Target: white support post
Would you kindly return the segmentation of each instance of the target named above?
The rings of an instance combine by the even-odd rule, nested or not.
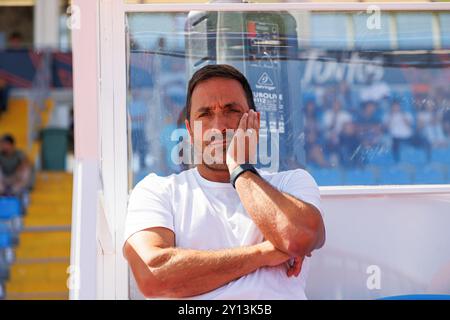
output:
[[[60,0],[36,0],[34,7],[34,45],[35,49],[50,48],[59,48],[59,30],[60,8]]]
[[[99,181],[99,143],[98,114],[99,70],[98,63],[99,59],[98,48],[98,1],[90,0],[73,0],[72,5],[77,7],[80,15],[80,25],[72,30],[73,53],[75,143],[75,161],[71,249],[70,299],[97,299],[97,252],[98,248],[97,235],[97,216]]]

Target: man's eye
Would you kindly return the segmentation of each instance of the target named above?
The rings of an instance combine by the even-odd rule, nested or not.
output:
[[[209,113],[205,112],[200,114],[199,113],[198,118],[207,116]]]

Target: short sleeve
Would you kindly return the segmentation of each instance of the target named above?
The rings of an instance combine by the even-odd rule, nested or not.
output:
[[[164,177],[160,177],[154,174],[150,174],[135,186],[129,198],[125,227],[124,238],[124,242],[132,235],[139,231],[153,227],[164,227],[174,231],[173,215],[172,208],[170,201],[170,189],[167,182]]]
[[[322,209],[320,192],[317,184],[313,177],[306,171],[302,169],[286,171],[286,176],[283,182],[281,187],[281,191],[289,194],[300,200],[301,200],[315,206],[320,212],[323,217],[323,211]]]

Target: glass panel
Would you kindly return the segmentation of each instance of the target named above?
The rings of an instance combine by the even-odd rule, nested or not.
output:
[[[346,49],[349,45],[349,36],[347,20],[347,14],[327,13],[312,13],[310,19],[310,25],[311,35],[309,40],[312,46],[310,47],[332,49]]]
[[[442,13],[437,16],[439,16],[441,36],[441,44],[443,49],[450,49],[450,14],[448,13]]]
[[[321,186],[342,185],[434,184],[449,183],[450,145],[450,75],[448,70],[449,54],[441,51],[413,51],[432,45],[431,14],[397,14],[392,16],[399,29],[393,36],[389,21],[391,12],[381,15],[379,30],[367,29],[366,20],[369,16],[365,12],[321,14],[296,11],[259,13],[251,12],[134,13],[128,15],[129,35],[129,95],[128,106],[133,157],[134,184],[151,171],[164,176],[193,166],[178,158],[183,154],[185,161],[190,154],[184,120],[187,81],[196,70],[209,63],[223,63],[232,64],[244,73],[251,84],[257,109],[261,112],[261,131],[259,167],[274,171],[280,171],[299,167],[307,169]],[[441,35],[448,27],[448,12],[440,13]],[[405,28],[411,18],[423,31],[411,33],[416,27]],[[404,51],[392,48],[390,39],[396,37],[399,47],[409,49]],[[446,40],[442,37],[443,47]]]
[[[449,70],[450,54],[442,50],[434,51],[431,27],[417,33],[424,41],[415,41],[408,29],[391,30],[391,26],[404,25],[408,17],[417,19],[422,27],[430,15],[402,15],[385,12],[380,19],[380,29],[366,29],[366,12],[320,14],[296,11],[284,12],[230,12],[138,13],[128,14],[128,108],[134,185],[150,172],[164,175],[179,172],[193,166],[185,161],[191,153],[184,124],[187,83],[194,71],[207,64],[220,63],[232,64],[246,75],[251,85],[257,109],[261,112],[260,154],[258,166],[267,170],[280,171],[297,168],[306,168],[321,186],[347,185],[426,184],[449,183],[450,149],[450,75]],[[444,199],[413,197],[405,203],[389,196],[370,199],[326,200],[323,209],[344,214],[327,216],[327,247],[317,252],[315,265],[311,268],[309,298],[378,298],[392,295],[448,291],[445,275],[450,257],[444,247],[449,240],[445,229],[448,224],[448,202]],[[372,290],[367,286],[368,274],[380,270],[384,278],[380,289]],[[448,13],[441,13],[440,30],[446,30]],[[412,247],[438,248],[434,250],[403,250],[413,243]],[[132,299],[139,295],[132,287]]]
[[[359,50],[389,50],[391,47],[391,36],[392,32],[389,24],[391,16],[389,13],[385,13],[378,16],[373,16],[373,19],[367,19],[367,16],[362,14],[352,16],[353,20],[353,27],[355,34],[355,47]]]
[[[433,49],[433,42],[432,13],[399,13],[397,16],[398,42],[399,48],[407,50],[412,49]]]

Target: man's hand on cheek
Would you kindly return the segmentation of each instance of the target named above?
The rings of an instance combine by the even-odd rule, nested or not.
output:
[[[253,110],[248,111],[250,112],[244,114],[241,118],[237,129],[227,150],[226,161],[230,174],[239,164],[248,163],[256,164],[256,157],[260,119],[259,114]]]

